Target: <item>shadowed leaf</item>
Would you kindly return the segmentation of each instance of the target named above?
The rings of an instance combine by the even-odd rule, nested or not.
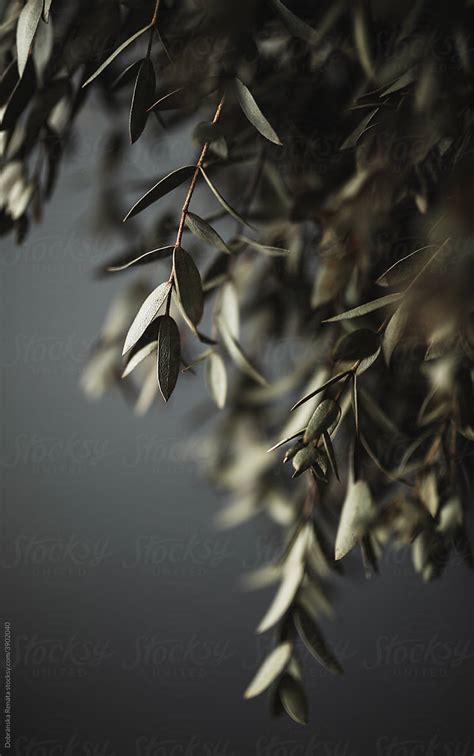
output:
[[[162,395],[165,401],[168,401],[176,385],[179,373],[181,356],[180,337],[178,328],[174,320],[168,315],[160,316],[159,323],[157,357],[157,366],[158,384]]]

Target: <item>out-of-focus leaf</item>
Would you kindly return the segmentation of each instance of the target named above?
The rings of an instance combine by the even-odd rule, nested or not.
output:
[[[178,247],[175,251],[174,256],[174,278],[179,299],[186,316],[195,327],[202,318],[203,310],[203,294],[200,274],[192,258],[182,247]]]
[[[403,293],[393,293],[354,308],[325,320],[324,322],[334,322],[352,318],[362,316],[398,301],[403,295]]]
[[[370,8],[369,3],[365,0],[357,0],[354,3],[353,17],[354,29],[354,39],[360,63],[367,77],[372,79],[374,75],[374,69],[372,45],[372,39],[369,14]]]
[[[50,11],[51,13],[52,0],[44,0],[43,11],[43,19],[45,23],[49,22]]]
[[[17,48],[17,61],[19,74],[22,78],[25,69],[31,47],[41,16],[43,9],[43,0],[28,0],[22,9],[18,19],[16,40]]]
[[[324,399],[318,406],[311,417],[304,436],[304,443],[308,443],[321,435],[326,431],[331,432],[337,424],[341,414],[341,409],[338,403],[331,399]]]
[[[178,169],[165,176],[138,200],[133,206],[125,217],[125,221],[134,216],[179,186],[185,181],[192,176],[195,170],[195,166],[188,165]]]
[[[231,251],[227,245],[216,231],[203,219],[194,213],[188,212],[185,221],[186,225],[194,235],[198,238],[221,252],[230,253]]]
[[[317,31],[293,13],[279,0],[271,0],[273,5],[278,13],[289,32],[296,37],[302,39],[310,44],[315,42],[318,38]]]
[[[281,702],[286,712],[296,723],[306,725],[308,720],[308,710],[306,696],[301,683],[292,676],[285,674],[279,684],[278,689],[278,694]]]
[[[333,354],[335,360],[340,361],[348,361],[364,359],[369,357],[375,353],[380,345],[380,341],[379,336],[376,332],[369,329],[360,329],[351,332],[342,337],[335,347]]]
[[[135,353],[128,362],[122,374],[122,378],[124,378],[130,374],[143,360],[157,350],[158,341],[151,341]]]
[[[130,110],[129,127],[130,140],[132,144],[140,137],[145,127],[148,117],[148,108],[155,91],[155,73],[153,63],[147,56],[142,62],[138,71],[135,83]]]
[[[353,549],[363,536],[368,523],[374,512],[374,506],[370,490],[366,482],[361,480],[355,482],[349,480],[348,487],[340,519],[336,538],[335,553],[335,559],[338,560],[342,558]]]
[[[294,611],[293,616],[296,628],[306,647],[316,660],[332,673],[337,674],[343,674],[343,669],[333,652],[329,649],[319,628],[307,612],[303,608],[299,608]]]
[[[180,337],[178,328],[175,321],[168,315],[163,315],[159,319],[157,358],[157,364],[158,384],[162,395],[165,401],[168,401],[176,385],[179,373],[181,354]]]
[[[218,327],[224,344],[231,358],[240,370],[261,385],[268,385],[268,382],[252,364],[237,341],[233,336],[224,320],[218,318]]]
[[[279,675],[284,671],[290,660],[293,650],[293,645],[289,642],[283,642],[274,649],[264,661],[250,684],[244,694],[244,698],[249,699],[259,695],[270,686]]]
[[[393,286],[402,284],[406,282],[410,282],[422,267],[433,255],[435,245],[428,245],[415,250],[390,266],[377,280],[377,284],[381,286]]]
[[[257,131],[270,141],[278,145],[282,144],[278,136],[259,108],[253,96],[247,87],[237,78],[235,83],[238,100],[243,112],[251,124],[255,127]]]
[[[150,24],[148,24],[135,33],[121,44],[99,67],[84,83],[82,86],[85,87],[104,71],[106,67],[131,44],[143,34],[150,29]]]
[[[219,409],[223,409],[225,405],[227,390],[227,375],[225,365],[221,356],[214,352],[209,357],[207,364],[207,380],[210,393]]]
[[[304,573],[303,563],[291,562],[285,571],[283,579],[277,592],[268,610],[257,628],[257,633],[263,633],[275,625],[286,612],[292,603],[301,583]]]
[[[171,285],[168,281],[161,284],[150,293],[140,308],[128,331],[123,348],[123,354],[129,351],[140,338],[150,324],[156,317],[160,309],[164,303],[170,291]]]
[[[222,287],[219,308],[219,316],[225,323],[232,336],[237,340],[239,339],[240,331],[240,317],[238,296],[236,288],[233,282],[229,281]]]
[[[262,253],[271,257],[286,257],[290,252],[290,250],[282,248],[266,245],[255,241],[244,236],[240,236],[239,238],[242,242],[251,247]]]

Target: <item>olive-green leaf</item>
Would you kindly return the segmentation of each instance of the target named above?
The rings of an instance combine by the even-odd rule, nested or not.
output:
[[[156,341],[151,341],[140,349],[131,357],[124,370],[122,374],[122,378],[127,377],[146,357],[150,355],[155,351],[156,351],[158,342]]]
[[[271,685],[274,681],[286,668],[291,658],[293,650],[293,644],[287,641],[278,645],[267,657],[264,661],[246,690],[244,694],[244,698],[249,699],[258,696]]]
[[[415,250],[394,263],[378,278],[376,283],[383,287],[397,285],[410,281],[416,275],[426,262],[430,260],[435,253],[434,245],[428,245]]]
[[[335,559],[338,560],[342,558],[353,549],[363,536],[369,521],[374,512],[374,506],[370,490],[366,482],[361,480],[355,482],[349,480],[348,487],[340,519],[336,538],[335,551]]]
[[[148,117],[148,108],[154,94],[156,81],[154,67],[149,57],[147,57],[141,62],[136,79],[131,104],[129,122],[129,128],[130,140],[132,144],[139,138],[145,128]]]
[[[278,145],[282,144],[278,136],[259,108],[253,96],[247,87],[237,78],[235,83],[238,100],[243,112],[251,124],[255,127],[257,131],[270,141]]]
[[[150,29],[150,25],[147,24],[122,43],[99,67],[84,83],[82,86],[85,87],[104,71],[113,60],[119,55],[131,44],[143,34]]]
[[[175,251],[174,256],[174,278],[179,299],[185,315],[194,326],[198,324],[201,319],[203,312],[203,294],[200,274],[191,256],[182,247],[178,247]]]
[[[252,230],[257,232],[257,229],[240,215],[225,199],[211,180],[204,169],[201,166],[201,172],[207,184],[218,201],[221,205],[234,219],[243,224]]]
[[[260,243],[248,238],[244,236],[238,236],[239,240],[254,249],[261,252],[266,255],[270,257],[285,257],[289,254],[290,250],[288,249],[271,246]]]
[[[295,471],[293,477],[297,477],[310,468],[318,462],[318,456],[316,448],[313,446],[306,446],[306,445],[296,452],[292,459],[292,464]]]
[[[175,321],[168,315],[159,317],[158,343],[157,354],[157,368],[158,382],[161,393],[165,401],[168,401],[176,385],[179,373],[181,356],[180,336],[178,328]]]
[[[293,13],[279,0],[272,0],[272,3],[289,32],[294,36],[303,40],[311,44],[316,41],[318,37],[315,29],[314,29]]]
[[[322,322],[334,322],[361,316],[365,315],[398,301],[403,295],[403,293],[393,293],[364,304],[330,318]]]
[[[292,603],[299,588],[304,575],[304,566],[301,562],[291,561],[287,566],[284,573],[283,579],[268,610],[262,619],[257,629],[257,633],[263,633],[275,625],[286,612]]]
[[[340,417],[341,409],[338,403],[331,399],[325,399],[317,407],[310,419],[303,439],[306,444],[318,437],[326,431],[332,432]]]
[[[291,409],[291,412],[295,410],[304,403],[308,401],[321,392],[332,385],[333,385],[349,375],[351,371],[347,370],[336,375],[332,377],[325,382],[318,388],[314,391],[304,397],[295,404]]]
[[[118,264],[108,265],[106,269],[109,272],[117,272],[125,270],[132,266],[136,265],[138,266],[150,263],[159,260],[165,259],[171,255],[174,249],[173,245],[166,246],[151,250],[129,260],[122,264]]]
[[[240,345],[234,337],[223,319],[218,318],[218,327],[224,344],[231,358],[240,370],[258,383],[265,386],[269,384],[258,370],[254,367]]]
[[[185,221],[186,225],[193,234],[198,238],[221,252],[230,253],[231,251],[227,245],[216,231],[203,219],[195,213],[187,212]]]
[[[301,683],[292,676],[285,674],[280,681],[278,688],[278,694],[281,702],[288,716],[299,724],[307,724],[308,718],[308,710],[306,696]]]
[[[335,347],[333,355],[335,360],[346,361],[364,359],[374,354],[380,346],[380,342],[379,335],[374,331],[366,328],[357,330],[351,332],[342,337]]]
[[[155,318],[166,299],[169,293],[171,286],[170,282],[168,281],[161,284],[150,293],[140,308],[128,331],[125,341],[122,354],[124,354],[132,348],[142,336],[146,329]]]
[[[164,177],[139,199],[133,206],[125,217],[124,221],[134,216],[179,186],[185,181],[192,176],[196,169],[195,166],[188,165],[177,169]]]
[[[402,336],[407,324],[408,317],[408,313],[405,307],[400,306],[392,316],[385,329],[382,343],[385,360],[389,364],[393,353]]]
[[[337,674],[343,674],[343,669],[333,652],[329,649],[319,628],[308,613],[302,608],[298,608],[293,614],[294,623],[298,632],[306,647],[316,660],[332,673]]]
[[[219,409],[223,409],[225,405],[227,390],[227,375],[225,365],[221,356],[214,352],[210,354],[207,363],[207,382],[210,394]]]
[[[28,0],[22,9],[18,19],[16,38],[17,52],[17,64],[20,77],[23,75],[28,58],[30,49],[40,20],[43,9],[43,0]]]
[[[323,434],[323,442],[326,453],[330,463],[331,468],[337,480],[339,481],[339,475],[337,461],[331,439],[329,434],[326,430]]]

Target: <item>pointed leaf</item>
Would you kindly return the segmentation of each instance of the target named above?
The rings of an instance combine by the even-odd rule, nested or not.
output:
[[[17,52],[17,60],[19,75],[22,76],[24,72],[28,58],[30,49],[40,20],[43,9],[43,0],[28,0],[22,9],[18,19],[16,38]]]
[[[289,32],[294,36],[303,40],[311,44],[318,40],[317,31],[293,13],[279,0],[272,0],[272,3]]]
[[[332,443],[329,433],[326,430],[323,434],[323,442],[326,453],[330,463],[331,468],[335,476],[338,481],[340,480],[338,470],[337,462]]]
[[[283,579],[277,592],[268,610],[257,628],[257,633],[263,633],[277,623],[286,612],[292,603],[298,590],[304,575],[304,567],[302,563],[295,562],[291,562],[285,571]]]
[[[381,286],[389,286],[402,284],[411,280],[418,272],[425,262],[431,259],[435,252],[434,245],[427,245],[416,250],[397,261],[391,266],[378,278],[376,283]]]
[[[259,695],[271,685],[274,681],[284,670],[287,666],[291,658],[293,647],[292,643],[288,642],[284,642],[277,646],[264,661],[250,684],[244,694],[244,698],[249,699]]]
[[[232,252],[217,232],[203,219],[195,213],[187,212],[185,221],[186,225],[196,237],[218,250],[222,252],[230,253]]]
[[[227,375],[225,365],[221,356],[214,352],[209,357],[207,364],[207,380],[209,391],[219,409],[223,409],[225,405],[227,390]]]
[[[148,107],[154,95],[156,79],[153,64],[148,57],[142,61],[138,71],[135,83],[130,110],[129,127],[130,140],[132,144],[137,141],[144,129],[148,118]]]
[[[104,71],[106,67],[132,43],[143,34],[150,29],[150,24],[148,24],[135,33],[121,44],[99,67],[84,83],[81,87],[85,87]]]
[[[134,216],[179,186],[185,181],[192,176],[196,168],[190,165],[179,168],[164,177],[139,199],[133,206],[124,219],[124,221]]]
[[[238,343],[229,330],[227,325],[220,317],[218,320],[218,327],[224,344],[231,358],[240,370],[258,383],[265,386],[268,385],[266,380],[252,364]]]
[[[168,401],[175,387],[179,374],[181,354],[180,339],[179,331],[175,321],[168,315],[160,316],[159,323],[157,357],[157,366],[158,382],[161,393],[165,401]]]
[[[374,507],[370,490],[365,481],[360,480],[356,482],[349,481],[348,488],[340,519],[336,538],[335,553],[335,559],[338,560],[342,558],[353,549],[363,536],[368,522],[374,512]]]
[[[403,293],[393,293],[377,299],[354,308],[345,312],[332,317],[322,322],[334,322],[361,316],[384,307],[397,301],[403,296]]]
[[[300,636],[308,650],[318,662],[331,672],[335,674],[342,674],[344,670],[333,653],[328,647],[320,630],[308,613],[302,608],[298,608],[293,615],[296,628]]]
[[[130,374],[145,358],[153,353],[157,349],[158,341],[151,341],[136,352],[131,358],[127,364],[122,374],[122,378],[124,378]]]
[[[352,372],[348,370],[340,373],[334,376],[321,385],[319,388],[307,395],[297,402],[291,409],[291,412],[295,410],[304,403],[308,401],[321,392],[332,385],[333,385],[349,375]]]
[[[279,441],[270,448],[267,450],[267,454],[274,451],[280,447],[294,439],[299,437],[303,435],[305,431],[305,428],[304,428],[292,435]]]
[[[200,274],[192,258],[182,247],[178,247],[175,251],[174,256],[174,278],[179,299],[186,316],[193,325],[197,325],[201,319],[203,312],[203,294]]]
[[[237,78],[235,82],[238,100],[243,112],[251,124],[255,127],[257,131],[270,141],[278,145],[282,144],[278,136],[259,108],[253,96],[247,87]]]
[[[257,232],[257,229],[237,213],[237,211],[232,208],[212,182],[203,168],[201,166],[201,172],[206,182],[216,198],[223,208],[233,217],[239,222],[243,224],[252,230]]]
[[[132,348],[144,333],[146,329],[155,318],[166,299],[169,293],[171,286],[170,282],[167,281],[156,288],[151,292],[143,303],[129,329],[125,341],[122,354],[124,354]]]
[[[307,724],[308,719],[307,702],[305,693],[301,683],[292,676],[285,674],[278,686],[278,694],[281,702],[287,714],[298,724]]]
[[[338,403],[331,399],[325,399],[317,407],[310,419],[303,439],[304,443],[308,443],[320,436],[323,432],[327,431],[331,432],[338,423],[341,413],[341,409]]]
[[[383,350],[386,363],[389,364],[393,353],[402,336],[406,326],[408,318],[407,310],[401,305],[392,316],[385,329],[383,340]]]
[[[360,329],[351,332],[342,337],[336,346],[333,355],[335,360],[340,361],[349,361],[367,358],[374,354],[380,346],[380,339],[376,332],[369,329]]]
[[[159,260],[165,259],[171,255],[174,249],[174,245],[170,245],[148,251],[122,264],[109,265],[106,269],[109,272],[117,272],[125,270],[134,265],[138,266],[150,263]]]

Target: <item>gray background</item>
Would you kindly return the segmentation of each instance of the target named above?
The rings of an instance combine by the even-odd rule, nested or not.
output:
[[[279,534],[262,519],[224,534],[214,531],[211,517],[224,502],[200,479],[191,459],[187,413],[201,389],[202,378],[189,379],[166,408],[160,405],[145,418],[137,419],[118,393],[90,404],[77,388],[81,367],[115,290],[121,289],[125,279],[98,282],[90,275],[93,267],[113,253],[106,239],[94,239],[86,230],[94,204],[94,171],[102,149],[102,125],[91,107],[81,115],[78,151],[70,159],[43,222],[19,249],[4,239],[0,261],[2,272],[2,424],[1,443],[2,501],[0,573],[2,584],[1,620],[11,622],[14,645],[13,696],[14,753],[35,756],[90,754],[204,755],[257,754],[275,756],[375,754],[382,756],[466,755],[474,753],[472,675],[474,661],[472,575],[455,559],[441,581],[425,586],[413,574],[409,554],[387,554],[380,577],[366,583],[360,576],[337,585],[337,620],[325,629],[346,669],[345,677],[334,679],[308,659],[305,671],[311,706],[311,724],[304,729],[285,720],[271,721],[264,698],[245,704],[241,695],[270,641],[253,634],[273,591],[241,594],[237,581],[243,571],[268,560],[278,544]],[[180,142],[158,146],[159,168],[153,175],[178,164]],[[134,147],[133,160],[143,175],[150,175],[150,155],[141,143]]]

